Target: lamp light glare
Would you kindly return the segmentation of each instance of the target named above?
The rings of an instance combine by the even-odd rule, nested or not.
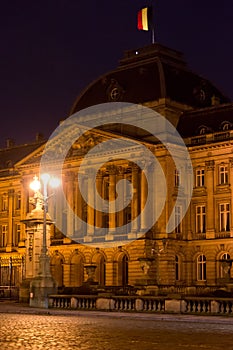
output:
[[[43,181],[44,184],[47,184],[48,183],[50,179],[50,175],[47,173],[45,173],[40,176],[42,181]]]
[[[60,186],[60,180],[57,178],[53,178],[55,177],[51,178],[50,183],[49,181],[49,185],[53,188],[56,188]]]
[[[33,180],[30,184],[30,188],[35,192],[39,190],[41,187],[40,181],[39,181],[37,176],[34,176]]]

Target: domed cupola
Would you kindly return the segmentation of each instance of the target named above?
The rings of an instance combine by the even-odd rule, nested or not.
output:
[[[119,101],[124,102],[138,103],[142,104],[158,100],[161,98],[168,98],[173,101],[195,108],[211,107],[211,100],[214,95],[217,98],[220,104],[229,102],[229,99],[222,94],[211,82],[195,73],[190,70],[187,66],[182,53],[176,51],[156,43],[136,50],[126,51],[123,58],[116,69],[106,73],[90,84],[77,98],[71,110],[71,114],[90,106],[102,103]]]

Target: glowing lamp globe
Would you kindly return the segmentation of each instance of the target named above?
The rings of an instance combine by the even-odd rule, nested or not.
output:
[[[33,180],[34,179],[30,184],[30,188],[35,192],[40,190],[41,186],[40,181],[39,181],[37,176],[34,176]]]

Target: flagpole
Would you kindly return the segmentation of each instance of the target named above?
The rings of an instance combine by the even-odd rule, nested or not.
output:
[[[155,30],[153,25],[152,30],[152,44],[156,43],[155,42]]]
[[[152,44],[156,43],[155,42],[155,31],[154,16],[154,9],[152,4],[150,5],[151,11],[151,22],[152,38]]]

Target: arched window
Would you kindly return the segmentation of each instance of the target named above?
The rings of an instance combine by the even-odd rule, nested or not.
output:
[[[92,259],[96,261],[95,262],[97,265],[95,273],[95,281],[98,282],[99,285],[104,286],[106,283],[106,263],[105,258],[102,254],[98,254],[96,259]]]
[[[106,281],[106,264],[104,256],[101,256],[100,260],[99,261],[99,284],[103,286],[105,285]]]
[[[53,257],[51,261],[51,273],[56,282],[57,282],[59,288],[63,286],[63,261],[62,257],[58,254],[54,256]]]
[[[95,254],[92,260],[92,263],[96,264],[95,277],[95,281],[101,286],[105,286],[106,282],[106,263],[104,255],[100,253],[96,253],[98,254]]]
[[[204,126],[200,128],[199,131],[200,135],[203,135],[207,133],[207,128]]]
[[[197,280],[200,281],[206,281],[206,259],[205,255],[202,254],[198,256],[197,261]]]
[[[221,262],[220,260],[220,278],[225,278],[229,276],[230,268],[230,264],[226,261],[229,260],[230,260],[230,255],[228,253],[224,253],[220,258]],[[226,262],[223,261],[225,260]]]
[[[119,256],[118,265],[118,285],[123,286],[127,286],[128,284],[128,258],[126,254]]]
[[[232,127],[232,123],[231,123],[228,121],[223,121],[220,126],[220,129],[224,131],[230,130]]]
[[[76,254],[72,257],[70,267],[70,286],[77,287],[81,286],[83,282],[83,277],[84,273],[83,266],[83,261],[81,256],[77,254]]]

